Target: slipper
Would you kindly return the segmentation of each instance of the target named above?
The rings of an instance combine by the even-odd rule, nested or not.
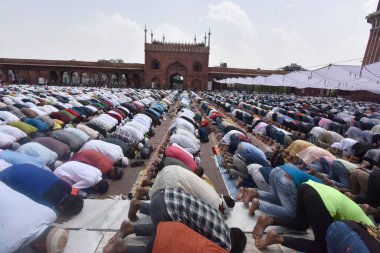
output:
[[[107,197],[114,200],[126,200],[127,198],[128,197],[122,194],[118,194],[120,195],[111,195]]]

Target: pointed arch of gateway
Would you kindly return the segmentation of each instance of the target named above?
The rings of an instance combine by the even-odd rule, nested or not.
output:
[[[177,86],[177,88],[185,89],[187,88],[188,72],[185,66],[181,63],[177,61],[176,61],[172,63],[167,67],[166,76],[167,78],[168,88],[172,89],[176,87]],[[181,84],[183,85],[175,85],[177,82],[177,84]],[[178,78],[178,77],[183,77],[179,79]]]
[[[51,70],[49,73],[49,81],[48,79],[49,84],[50,84],[54,85],[59,83],[60,82],[58,73],[56,72],[58,71]]]

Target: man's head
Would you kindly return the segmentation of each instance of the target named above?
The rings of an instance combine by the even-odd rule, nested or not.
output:
[[[116,167],[114,169],[110,170],[111,171],[107,174],[113,179],[118,180],[122,178],[124,174],[124,172],[122,168]]]
[[[194,171],[194,173],[200,177],[202,177],[204,174],[204,169],[200,166],[198,166]]]
[[[109,187],[109,182],[107,180],[103,179],[101,179],[94,187],[94,191],[97,193],[103,194],[106,193]]]
[[[81,211],[83,207],[83,198],[77,195],[68,195],[63,201],[58,204],[56,208],[58,212],[62,215],[67,216],[72,216],[76,215],[81,212]]]
[[[228,195],[227,196],[223,196],[223,199],[228,208],[233,208],[235,205],[235,200]]]
[[[131,149],[128,149],[126,156],[128,159],[133,159],[135,157],[136,153],[134,149],[130,148]]]
[[[231,247],[230,253],[242,253],[246,247],[247,241],[246,234],[245,236],[244,232],[239,228],[234,227],[230,229]]]

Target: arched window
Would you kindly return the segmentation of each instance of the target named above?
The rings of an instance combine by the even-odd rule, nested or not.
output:
[[[197,62],[196,61],[193,65],[193,71],[196,72],[201,72],[202,71],[202,67],[201,63]]]
[[[156,59],[152,61],[151,67],[153,70],[157,70],[160,69],[160,62]]]

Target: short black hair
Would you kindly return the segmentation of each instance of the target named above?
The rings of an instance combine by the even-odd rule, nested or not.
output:
[[[230,229],[231,248],[230,253],[242,253],[244,250],[246,246],[247,242],[247,238],[243,231],[239,228],[234,227]]]
[[[136,153],[131,147],[126,153],[126,157],[129,159],[133,159],[135,157]]]
[[[115,167],[114,169],[113,178],[113,179],[118,180],[122,178],[124,174],[124,172],[122,168]]]
[[[194,173],[200,177],[202,177],[204,173],[204,171],[203,167],[199,166],[194,170]]]
[[[106,193],[109,187],[109,184],[107,180],[103,179],[101,179],[94,187],[94,191],[101,194]]]
[[[235,206],[235,200],[228,195],[227,196],[223,196],[223,198],[227,206],[227,207],[232,208]]]
[[[82,211],[84,202],[82,197],[77,195],[68,195],[62,202],[58,204],[57,209],[57,210],[61,215],[68,216],[72,216],[76,215]]]

